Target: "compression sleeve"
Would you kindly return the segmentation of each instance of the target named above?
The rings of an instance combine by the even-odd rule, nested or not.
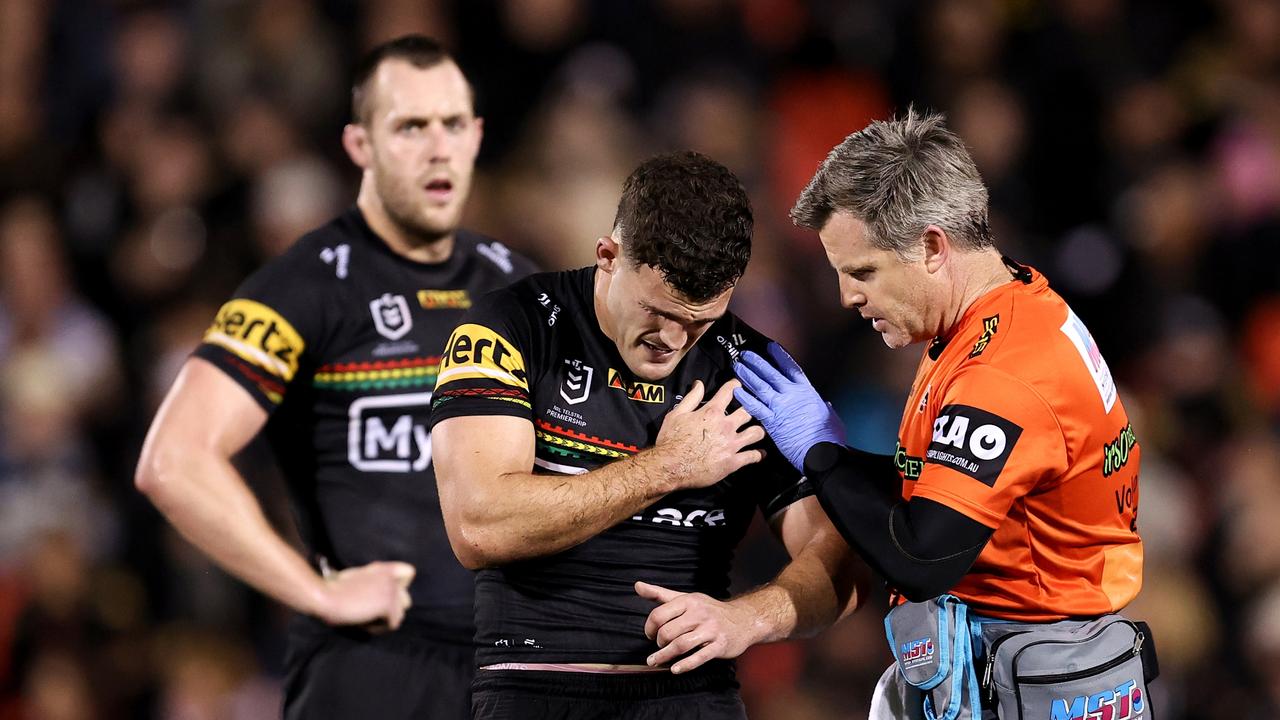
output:
[[[913,498],[907,502],[901,501],[899,482],[890,456],[875,455],[829,443],[819,443],[810,449],[805,459],[805,474],[814,485],[820,502],[838,531],[891,586],[910,600],[921,601],[944,593],[959,582],[979,555],[994,531],[957,511],[927,498]]]

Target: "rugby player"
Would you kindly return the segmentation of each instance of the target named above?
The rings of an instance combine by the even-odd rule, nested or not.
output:
[[[446,345],[432,417],[442,509],[453,548],[464,565],[478,569],[476,597],[477,651],[475,718],[742,718],[732,659],[754,644],[815,633],[855,607],[857,566],[822,512],[808,483],[772,449],[760,444],[764,434],[732,400],[732,362],[745,348],[763,349],[767,340],[725,309],[750,255],[752,216],[747,195],[733,173],[707,157],[689,152],[654,157],[635,170],[624,185],[612,233],[597,240],[594,265],[571,271],[535,275],[478,301]],[[730,598],[730,559],[758,508],[792,557],[772,583]]]
[[[445,536],[433,479],[427,417],[445,338],[475,299],[532,271],[530,263],[497,242],[458,228],[482,134],[468,81],[438,42],[408,35],[371,50],[358,68],[352,92],[353,121],[344,130],[342,145],[363,174],[356,205],[302,239],[248,278],[221,310],[159,409],[142,452],[135,482],[185,537],[231,573],[300,613],[290,625],[284,712],[286,718],[468,718],[472,660],[472,576],[455,559]],[[309,558],[305,558],[273,530],[231,460],[258,432],[264,432],[286,475]]]

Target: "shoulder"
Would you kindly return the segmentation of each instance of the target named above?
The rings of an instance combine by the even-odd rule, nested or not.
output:
[[[345,215],[301,236],[281,254],[267,261],[247,279],[244,287],[263,292],[286,292],[325,291],[341,285],[351,273],[370,261],[368,250],[362,243],[355,242],[349,232],[343,228]]]
[[[455,250],[475,257],[484,269],[506,281],[510,282],[537,272],[538,268],[534,262],[525,256],[512,250],[501,242],[491,237],[468,230],[458,230],[456,237]]]
[[[731,367],[738,359],[741,353],[749,350],[758,354],[764,354],[768,345],[772,340],[732,313],[728,312],[714,323],[699,341],[697,346],[702,354],[718,367]]]
[[[551,335],[567,316],[580,312],[577,292],[573,292],[574,270],[531,274],[510,284],[488,292],[476,300],[468,314],[467,322],[493,325],[527,332],[531,336],[541,337]]]

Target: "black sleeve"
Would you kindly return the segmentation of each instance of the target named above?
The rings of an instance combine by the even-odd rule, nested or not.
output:
[[[294,382],[305,356],[315,356],[327,341],[334,314],[335,294],[327,280],[333,277],[333,271],[324,265],[317,254],[306,252],[301,242],[282,255],[276,258],[251,275],[221,308],[193,354],[213,364],[247,390],[263,409],[270,413],[279,405]]]
[[[511,415],[532,420],[533,414],[530,398],[531,378],[537,376],[532,365],[539,360],[538,348],[546,330],[529,313],[529,302],[510,287],[485,294],[470,310],[449,337],[442,355],[441,367],[434,393],[432,410],[429,422],[431,426],[449,417],[477,415]]]
[[[906,503],[901,500],[898,477],[891,457],[875,455],[829,443],[820,443],[810,449],[805,459],[806,475],[814,486],[822,506],[840,533],[891,586],[910,600],[919,601],[938,596],[953,587],[964,576],[993,533],[992,529],[946,506],[924,498],[913,498]]]

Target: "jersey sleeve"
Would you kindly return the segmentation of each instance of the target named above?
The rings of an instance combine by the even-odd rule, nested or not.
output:
[[[510,415],[532,420],[533,414],[530,398],[530,378],[532,373],[528,361],[536,358],[534,324],[516,293],[508,288],[486,294],[467,313],[446,342],[432,403],[431,426],[450,417],[477,415]]]
[[[984,364],[960,372],[944,392],[941,407],[933,423],[932,437],[925,455],[923,468],[911,494],[941,503],[993,529],[1002,522],[1012,504],[1036,488],[1043,478],[1059,476],[1068,466],[1066,443],[1055,413],[1045,399],[1022,379]]]
[[[323,342],[329,313],[325,295],[306,267],[299,267],[300,254],[291,251],[264,266],[248,278],[219,310],[194,354],[219,368],[242,387],[270,414],[279,406],[297,377],[307,355]]]

